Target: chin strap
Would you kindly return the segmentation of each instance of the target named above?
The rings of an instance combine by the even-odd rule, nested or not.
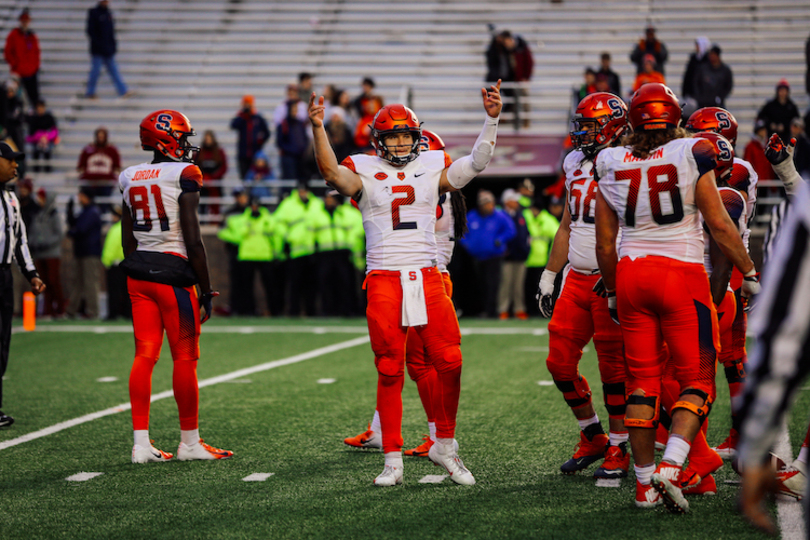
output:
[[[494,153],[499,117],[494,118],[487,116],[483,129],[473,147],[471,154],[457,160],[448,168],[447,177],[450,185],[457,189],[461,189],[487,168]]]

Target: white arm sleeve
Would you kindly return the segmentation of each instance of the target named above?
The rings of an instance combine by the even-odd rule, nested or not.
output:
[[[792,197],[804,181],[796,169],[792,154],[792,147],[788,152],[788,158],[776,165],[772,165],[772,167],[783,184],[788,197]]]
[[[488,115],[481,133],[475,143],[473,147],[471,155],[465,156],[453,162],[447,170],[447,176],[449,184],[458,190],[467,185],[472,179],[485,170],[491,159],[494,153],[499,118],[493,118]]]

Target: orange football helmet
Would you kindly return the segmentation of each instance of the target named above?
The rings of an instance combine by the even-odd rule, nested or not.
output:
[[[419,155],[422,134],[421,125],[412,109],[400,104],[386,106],[379,110],[375,116],[371,126],[371,137],[377,156],[397,166],[403,165],[412,161]],[[411,132],[413,141],[411,150],[407,156],[396,156],[391,153],[383,140],[389,135],[401,132]]]
[[[694,134],[694,138],[701,138],[710,141],[714,147],[715,153],[716,166],[714,170],[717,182],[727,182],[731,174],[733,165],[734,153],[733,147],[730,142],[723,136],[714,132],[707,131]]]
[[[200,148],[188,144],[188,137],[197,135],[187,116],[175,110],[163,109],[154,112],[145,117],[140,124],[140,138],[143,149],[155,151],[174,161],[193,162]]]
[[[677,98],[671,89],[662,83],[647,83],[640,87],[632,96],[629,107],[629,121],[634,131],[645,131],[671,129],[678,127],[681,117],[681,109]]]
[[[421,130],[421,142],[420,146],[422,151],[435,150],[444,150],[446,146],[442,139],[436,134],[428,130]]]
[[[718,133],[725,137],[734,147],[736,144],[737,135],[738,129],[738,124],[735,118],[730,112],[725,109],[717,107],[704,107],[694,112],[689,118],[685,126],[688,131],[695,133],[708,131]]]
[[[617,96],[606,92],[598,92],[589,95],[581,100],[572,119],[573,128],[570,135],[572,145],[590,157],[594,156],[600,150],[608,146],[624,134],[629,129],[627,105]]]

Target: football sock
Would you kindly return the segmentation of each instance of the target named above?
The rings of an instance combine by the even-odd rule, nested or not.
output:
[[[174,362],[173,375],[173,387],[174,395],[178,408],[181,430],[198,430],[199,394],[196,369],[197,365],[197,360],[182,360]]]
[[[449,448],[453,448],[454,446],[454,438],[437,438],[437,443],[444,445]]]
[[[586,419],[579,419],[577,420],[579,424],[581,430],[585,430],[590,425],[599,423],[599,419],[597,414],[593,414],[595,415],[591,417]]]
[[[398,467],[401,471],[403,466],[403,461],[401,452],[397,451],[398,452],[388,452],[384,453],[385,465],[388,466]]]
[[[453,439],[455,435],[456,420],[460,393],[461,373],[461,364],[458,367],[442,373],[437,373],[437,381],[434,405],[434,412],[436,416],[436,437]]]
[[[664,454],[662,459],[678,466],[682,466],[686,459],[691,447],[690,443],[678,434],[670,434]]]
[[[806,464],[808,460],[808,447],[806,446],[802,446],[796,459],[796,461],[799,461]]]
[[[609,431],[609,442],[610,446],[618,446],[622,443],[628,442],[629,438],[629,433],[625,431],[626,432],[619,432]]]
[[[370,430],[376,433],[382,433],[380,419],[380,415],[378,410],[375,410],[374,416],[370,425]]]
[[[403,444],[401,433],[402,411],[402,391],[404,380],[404,376],[387,376],[379,373],[378,377],[377,400],[377,410],[379,411],[381,427],[386,426],[382,431],[383,452],[387,453],[392,452],[400,452]]]
[[[135,356],[129,379],[129,390],[132,412],[133,430],[148,430],[151,393],[151,386],[152,372],[157,359],[148,358],[144,356]]]
[[[151,443],[148,430],[134,430],[134,444],[139,445],[148,449],[151,445]]]
[[[191,446],[198,443],[200,439],[199,432],[198,428],[191,430],[181,430],[181,442],[188,446]]]
[[[637,480],[643,485],[650,485],[651,477],[656,467],[655,463],[641,466],[639,465],[634,465],[634,468]]]
[[[430,439],[435,442],[436,442],[436,426],[435,422],[428,422],[429,431]]]

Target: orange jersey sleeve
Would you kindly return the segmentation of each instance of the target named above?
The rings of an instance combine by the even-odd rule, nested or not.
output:
[[[197,165],[189,164],[182,172],[180,178],[180,184],[183,191],[199,191],[203,184],[202,172]]]
[[[340,165],[344,166],[350,169],[352,172],[357,173],[355,164],[350,155],[349,157],[347,157],[342,161]]]

